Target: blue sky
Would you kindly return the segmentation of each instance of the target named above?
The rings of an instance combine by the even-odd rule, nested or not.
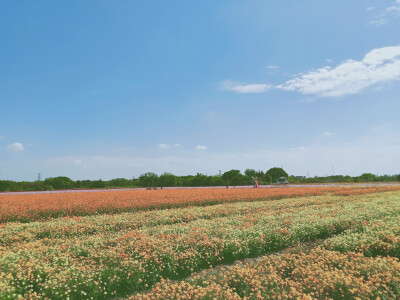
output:
[[[232,169],[247,169],[267,170],[275,166],[283,167],[289,174],[314,176],[331,174],[358,175],[364,172],[379,174],[399,174],[400,167],[400,0],[370,1],[366,0],[332,1],[96,1],[0,1],[0,179],[35,180],[39,171],[43,178],[63,175],[75,179],[106,179],[137,176],[148,171],[181,175],[200,173],[214,174]]]

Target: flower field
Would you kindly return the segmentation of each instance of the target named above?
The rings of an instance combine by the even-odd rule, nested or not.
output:
[[[170,280],[165,280],[157,284],[148,294],[139,294],[130,298],[131,299],[197,299],[337,299],[399,299],[400,273],[400,260],[388,257],[369,258],[357,253],[339,253],[322,249],[317,249],[307,253],[264,256],[259,262],[241,264],[215,272],[211,275],[201,273],[181,282],[174,282]]]
[[[99,214],[112,214],[142,210],[148,210],[192,206],[204,206],[222,203],[276,199],[312,195],[321,195],[331,192],[339,195],[345,195],[373,193],[379,191],[400,190],[400,186],[362,187],[353,186],[349,187],[307,187],[260,189],[197,189],[175,190],[150,190],[92,192],[72,193],[32,194],[6,195],[0,195],[0,223],[16,221],[27,222],[36,220],[40,221],[63,216],[83,216]]]
[[[239,299],[245,297],[249,299],[358,299],[399,299],[400,293],[399,233],[400,227],[400,188],[395,186],[379,187],[287,188],[261,189],[227,189],[134,191],[61,194],[0,196],[1,217],[0,232],[0,299],[106,299],[130,296],[134,299],[194,298],[203,299]],[[322,241],[319,246],[309,251],[297,251],[280,254],[276,252],[314,241]],[[252,261],[223,268],[219,266],[250,258],[258,258]]]

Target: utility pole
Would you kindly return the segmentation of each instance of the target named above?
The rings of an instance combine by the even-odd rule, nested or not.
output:
[[[41,179],[41,173],[38,173],[38,181],[42,180]]]

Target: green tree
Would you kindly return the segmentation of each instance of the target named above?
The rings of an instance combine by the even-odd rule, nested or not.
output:
[[[246,169],[244,172],[244,174],[248,177],[253,178],[251,177],[256,177],[256,173],[258,173],[253,169]]]
[[[9,191],[13,190],[12,188],[15,184],[15,182],[14,181],[4,180],[0,180],[0,191]]]
[[[159,185],[162,187],[175,187],[176,185],[176,176],[170,173],[163,173],[159,178]]]
[[[272,182],[272,178],[269,174],[265,174],[264,179],[264,180],[267,184],[271,184]]]
[[[282,168],[274,167],[272,168],[271,168],[266,172],[266,176],[267,175],[271,176],[272,182],[274,182],[274,183],[281,177],[288,177],[288,175]]]
[[[140,186],[147,187],[154,187],[157,185],[158,181],[158,175],[154,173],[150,172],[149,172],[142,174],[139,178],[139,182]]]
[[[231,185],[236,186],[241,184],[242,175],[240,172],[240,170],[236,170],[232,169],[232,170],[225,172],[222,176],[223,179],[226,185]]]
[[[74,183],[70,178],[62,176],[60,176],[58,177],[50,178],[46,178],[43,183],[45,187],[46,186],[50,186],[57,190],[60,189],[69,189],[73,187],[74,185]]]
[[[224,183],[222,177],[223,176],[215,175],[213,176],[208,176],[207,180],[207,184],[205,185],[210,186],[220,186],[224,185]]]
[[[192,181],[193,186],[197,186],[195,187],[202,186],[206,186],[207,184],[207,182],[208,176],[200,173],[197,173],[194,177]]]
[[[111,187],[127,187],[132,185],[132,181],[124,178],[116,178],[108,181],[108,186]]]
[[[246,184],[253,184],[253,178],[258,178],[259,182],[261,182],[261,179],[258,173],[253,169],[247,169],[244,171]]]
[[[95,188],[104,188],[106,185],[106,183],[100,179],[99,180],[93,181],[92,182],[92,187]]]
[[[376,177],[374,174],[370,173],[363,173],[360,177],[359,175],[360,181],[369,182],[375,181]]]

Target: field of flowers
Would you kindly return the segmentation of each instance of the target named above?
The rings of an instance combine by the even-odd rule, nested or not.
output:
[[[41,221],[62,216],[83,216],[101,214],[114,214],[125,212],[193,206],[204,206],[222,203],[228,203],[247,201],[267,200],[312,195],[322,195],[330,192],[343,195],[373,193],[379,191],[400,190],[400,186],[362,187],[352,186],[350,187],[310,187],[255,189],[197,189],[175,190],[131,190],[95,192],[69,193],[36,194],[0,195],[0,223],[16,221],[27,222],[37,220]]]
[[[83,194],[76,201],[77,194],[24,195],[0,197],[2,221],[0,225],[0,299],[28,298],[33,299],[106,299],[132,295],[133,298],[187,298],[188,294],[201,299],[226,298],[315,299],[335,298],[362,299],[374,298],[395,299],[400,298],[400,265],[399,261],[400,197],[399,187],[363,187],[252,189],[131,191]],[[266,256],[253,262],[220,269],[218,265],[227,265],[239,260],[257,257],[306,243],[324,240],[317,248],[310,251]],[[59,213],[50,214],[45,205],[46,198],[50,208]],[[19,218],[15,207],[20,208],[23,217]],[[107,205],[113,209],[104,210]]]
[[[176,282],[169,280],[163,280],[152,288],[150,292],[133,296],[129,299],[238,299],[373,299],[399,299],[400,275],[400,263],[398,259],[387,257],[370,258],[357,253],[340,253],[316,248],[308,253],[293,253],[265,256],[256,262],[239,264],[227,269],[223,268],[211,273],[202,272],[180,282]]]
[[[360,231],[358,230],[347,230],[340,235],[327,239],[324,244],[324,248],[331,250],[343,252],[347,252],[349,251],[361,253],[365,256],[371,257],[382,256],[388,256],[400,258],[400,218],[397,216],[389,216],[378,220],[374,220]]]

